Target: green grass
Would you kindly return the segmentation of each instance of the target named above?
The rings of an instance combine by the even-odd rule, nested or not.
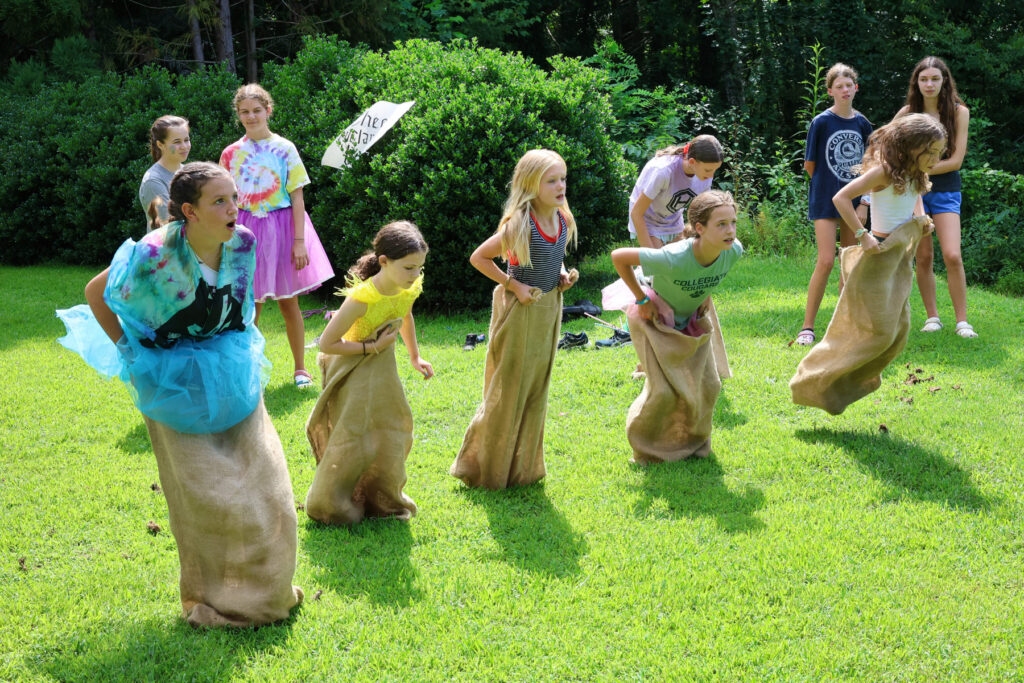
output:
[[[630,465],[624,414],[641,387],[628,377],[636,359],[631,348],[558,352],[545,433],[548,475],[543,484],[502,492],[468,490],[446,474],[480,396],[485,349],[460,350],[465,333],[486,331],[487,315],[418,318],[421,348],[438,373],[428,384],[415,375],[401,352],[399,365],[417,424],[406,489],[421,509],[411,523],[372,520],[350,530],[316,525],[300,513],[297,582],[306,591],[307,602],[284,625],[231,632],[195,632],[178,619],[177,556],[162,495],[150,489],[158,475],[142,420],[119,383],[105,381],[54,341],[62,329],[52,310],[78,303],[91,271],[75,268],[0,268],[5,303],[0,313],[0,680],[652,680],[725,679],[1002,680],[1024,676],[1024,536],[1023,311],[1021,302],[972,288],[967,302],[980,339],[917,333],[925,316],[915,291],[910,344],[884,375],[882,388],[837,417],[791,404],[787,383],[805,350],[786,346],[799,327],[811,261],[745,257],[716,296],[735,377],[726,382],[715,412],[712,458],[641,469]],[[303,428],[316,396],[293,389],[281,318],[268,306],[263,325],[275,371],[265,399],[285,448],[297,502],[303,500],[315,468]],[[599,287],[611,279],[609,261],[604,258],[585,267],[578,296],[599,301]],[[902,381],[917,367],[935,379],[908,387]],[[566,328],[606,337],[591,321],[573,321]],[[835,302],[834,282],[822,306],[821,330]],[[948,324],[953,317],[940,280],[940,311]],[[155,536],[146,531],[150,519],[165,529]]]

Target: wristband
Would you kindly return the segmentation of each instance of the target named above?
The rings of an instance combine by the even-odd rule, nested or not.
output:
[[[366,343],[364,340],[362,343],[362,355],[365,356],[367,355],[366,350]]]
[[[855,237],[856,239],[860,239],[860,237],[868,231],[866,228],[862,227],[855,231]]]
[[[636,305],[640,306],[650,302],[650,300],[649,296],[645,296],[643,299],[635,301]]]

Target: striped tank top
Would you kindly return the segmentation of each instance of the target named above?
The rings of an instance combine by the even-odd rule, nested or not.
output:
[[[515,258],[511,255],[507,275],[531,287],[539,287],[544,294],[550,291],[558,285],[566,248],[568,229],[561,213],[557,212],[559,220],[559,231],[557,237],[552,240],[541,232],[533,215],[530,215],[531,230],[530,241],[530,251],[531,267],[521,266]]]

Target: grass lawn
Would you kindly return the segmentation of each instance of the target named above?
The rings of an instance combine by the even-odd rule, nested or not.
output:
[[[446,473],[480,397],[485,350],[462,351],[465,334],[486,331],[488,311],[465,317],[418,317],[421,349],[438,374],[429,384],[414,374],[401,349],[399,366],[417,425],[406,490],[421,508],[411,523],[371,520],[353,529],[322,527],[300,513],[297,582],[307,602],[284,624],[255,630],[196,632],[179,620],[177,557],[147,433],[123,386],[104,380],[54,341],[63,331],[52,310],[78,303],[92,270],[64,267],[0,268],[0,507],[0,680],[663,680],[720,679],[1003,680],[1024,677],[1024,397],[1024,305],[974,288],[967,299],[979,340],[958,339],[944,281],[939,281],[943,333],[917,333],[925,316],[916,290],[912,296],[913,328],[907,348],[883,376],[883,387],[837,417],[791,404],[787,383],[805,349],[786,346],[799,327],[812,261],[747,257],[734,268],[716,298],[734,371],[716,406],[712,458],[646,468],[631,467],[624,429],[626,410],[642,386],[629,378],[636,359],[631,348],[558,352],[550,396],[546,438],[548,477],[539,485],[502,492],[469,490]],[[268,305],[263,324],[275,370],[265,400],[284,445],[297,503],[303,501],[315,467],[303,426],[317,395],[292,388],[282,318]],[[578,296],[599,300],[599,287],[612,279],[608,258],[585,266]],[[590,321],[574,321],[565,327],[599,338],[609,335]],[[835,303],[834,281],[821,309],[820,331]],[[904,379],[918,368],[929,381],[905,386]],[[318,335],[322,321],[312,319],[306,336]],[[151,519],[164,529],[155,536],[146,530]]]

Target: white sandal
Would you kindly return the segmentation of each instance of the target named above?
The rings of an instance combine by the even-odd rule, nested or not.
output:
[[[961,321],[956,324],[955,333],[962,338],[976,338],[979,336],[971,324],[966,321]]]
[[[924,326],[921,328],[921,332],[936,332],[943,329],[943,325],[941,321],[938,317],[930,317],[926,319]]]
[[[800,346],[810,346],[814,344],[816,340],[816,338],[814,330],[810,328],[805,328],[799,332],[795,340],[795,343]]]

